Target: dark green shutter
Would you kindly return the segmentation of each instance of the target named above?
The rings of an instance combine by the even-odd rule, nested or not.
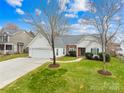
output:
[[[92,50],[93,50],[91,47],[91,52],[92,54]]]
[[[97,55],[99,52],[99,48],[97,48]]]

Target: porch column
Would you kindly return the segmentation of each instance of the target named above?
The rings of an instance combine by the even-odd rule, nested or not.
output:
[[[12,50],[11,51],[13,55],[14,53],[14,45],[12,43]]]
[[[6,54],[6,44],[4,44],[4,54]]]
[[[76,55],[78,58],[78,47],[76,45]]]

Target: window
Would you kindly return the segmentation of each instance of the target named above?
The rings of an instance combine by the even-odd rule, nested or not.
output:
[[[24,46],[24,43],[20,42],[17,42],[17,45],[20,46]]]
[[[58,57],[58,49],[56,49],[56,54]]]
[[[75,51],[77,49],[73,48],[69,48],[69,51]]]
[[[12,50],[12,45],[6,45],[6,50]]]
[[[96,56],[99,52],[99,48],[91,48],[91,53],[96,54]]]
[[[2,36],[0,36],[0,42],[4,42],[2,40]]]
[[[7,42],[8,41],[8,37],[5,33],[3,37],[3,42]]]
[[[0,50],[4,50],[4,45],[2,45],[4,44],[0,45]]]

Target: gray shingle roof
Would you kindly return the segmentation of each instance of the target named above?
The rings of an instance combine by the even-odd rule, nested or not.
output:
[[[58,48],[64,48],[65,45],[61,37],[56,37],[55,42],[55,47]]]
[[[64,47],[66,45],[71,45],[76,44],[85,36],[83,35],[66,35],[62,36],[56,37],[55,42],[55,47]]]
[[[62,39],[65,45],[70,45],[68,44],[72,45],[70,44],[75,44],[80,40],[82,40],[80,39],[84,36],[82,35],[64,35],[66,36],[62,36]]]
[[[97,35],[93,34],[95,35],[89,35],[91,34],[87,35],[66,35],[58,37],[55,39],[55,47],[64,47],[66,45],[72,45],[77,44],[83,37],[85,40],[86,37],[92,37],[97,38],[95,36]],[[92,39],[93,38],[91,38],[91,39]]]
[[[14,44],[17,44],[17,42],[21,42],[24,43],[24,48],[26,48],[28,44],[32,41],[34,37],[31,36],[28,32],[24,31],[20,31],[16,32],[15,34],[12,34],[14,35],[10,37],[10,42]]]

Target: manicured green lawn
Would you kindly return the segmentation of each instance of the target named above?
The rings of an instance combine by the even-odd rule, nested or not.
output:
[[[60,61],[67,61],[76,60],[77,58],[76,57],[64,56],[65,57],[61,57],[56,60]]]
[[[10,55],[0,56],[0,62],[11,59],[22,57],[28,57],[28,54],[14,54]]]
[[[102,68],[102,62],[91,61],[89,60],[83,60],[79,63],[62,63],[60,68],[58,69],[49,69],[48,67],[48,63],[42,66],[30,73],[24,76],[11,84],[0,91],[0,93],[124,93],[124,63],[118,61],[120,60],[113,58],[110,65],[109,63],[107,66],[108,70],[112,72],[113,74],[112,76],[106,77],[108,76],[103,76],[98,74],[97,71],[98,70]]]

